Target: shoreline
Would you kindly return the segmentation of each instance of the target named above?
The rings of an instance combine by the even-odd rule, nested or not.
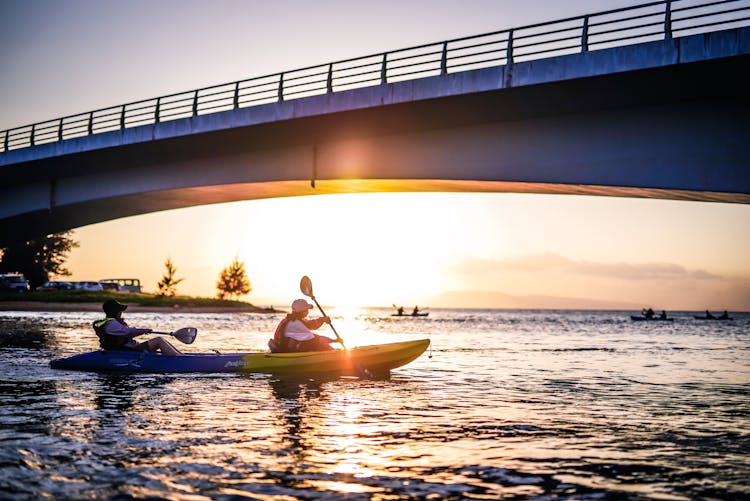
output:
[[[184,306],[180,305],[166,306],[153,306],[134,304],[128,304],[127,313],[137,313],[141,312],[154,313],[265,313],[272,314],[285,312],[269,308],[250,306],[223,307],[219,306]],[[0,301],[0,312],[7,311],[52,312],[102,312],[102,307],[101,303],[90,302],[76,303],[31,301]]]

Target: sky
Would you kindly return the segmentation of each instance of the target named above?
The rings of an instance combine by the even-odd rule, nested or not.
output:
[[[181,209],[126,218],[75,229],[74,238],[80,243],[67,260],[73,281],[135,276],[152,292],[164,272],[164,261],[170,257],[184,281],[177,287],[180,294],[214,296],[219,272],[236,257],[243,261],[254,290],[245,299],[257,305],[286,306],[299,295],[299,277],[311,276],[319,302],[329,305],[451,307],[571,308],[699,310],[750,310],[750,208],[746,205],[585,196],[488,193],[383,193],[266,199]],[[0,1],[0,130],[141,99],[352,57],[610,9],[643,2],[607,0],[390,1],[171,1]]]

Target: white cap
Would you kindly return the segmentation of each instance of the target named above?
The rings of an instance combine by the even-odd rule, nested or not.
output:
[[[295,312],[300,312],[314,308],[313,307],[313,305],[308,303],[306,300],[302,299],[297,299],[293,301],[292,306],[292,311]]]

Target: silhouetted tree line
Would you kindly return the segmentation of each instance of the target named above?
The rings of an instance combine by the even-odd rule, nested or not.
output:
[[[0,248],[0,273],[22,273],[29,282],[30,288],[35,289],[46,282],[52,277],[67,276],[72,274],[64,265],[70,251],[80,245],[72,237],[72,231],[59,233],[51,234],[33,239],[10,243]],[[246,273],[244,262],[235,257],[231,264],[222,270],[216,285],[218,292],[217,296],[223,299],[229,296],[235,299],[252,291],[252,287]],[[165,273],[158,285],[159,294],[171,296],[176,295],[176,286],[185,279],[176,277],[177,270],[170,257],[165,260]]]
[[[47,282],[51,276],[68,276],[72,273],[63,266],[70,251],[80,245],[72,237],[72,231],[51,234],[30,240],[21,241],[10,243],[0,249],[0,273],[22,273],[26,278],[33,289]]]

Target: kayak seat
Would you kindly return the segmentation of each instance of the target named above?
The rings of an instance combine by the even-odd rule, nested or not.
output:
[[[281,352],[280,348],[277,344],[273,338],[271,338],[268,342],[268,346],[272,354],[273,353],[279,353]]]

